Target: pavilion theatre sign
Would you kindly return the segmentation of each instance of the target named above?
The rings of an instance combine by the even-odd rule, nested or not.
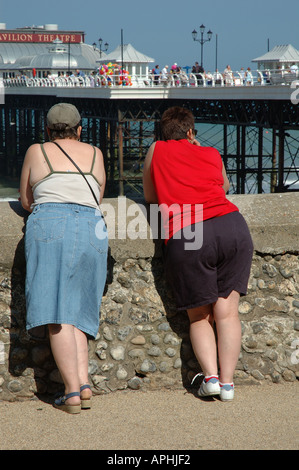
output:
[[[61,40],[64,43],[82,43],[82,38],[81,34],[75,34],[43,33],[25,33],[19,32],[9,33],[0,33],[0,42],[7,42],[30,43],[51,43],[57,39]]]

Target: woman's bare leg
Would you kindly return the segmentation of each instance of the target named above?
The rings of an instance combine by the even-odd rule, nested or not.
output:
[[[187,310],[190,322],[190,337],[194,353],[200,365],[205,376],[218,375],[217,364],[217,349],[214,330],[213,327],[213,322],[212,305],[207,305]]]
[[[51,347],[54,358],[63,380],[65,387],[65,395],[74,392],[79,392],[80,388],[80,384],[78,370],[77,349],[77,345],[74,326],[66,324],[51,324],[49,327],[49,334]],[[67,400],[68,404],[80,404],[80,397],[76,397],[72,397]]]
[[[86,334],[79,329],[75,328],[74,332],[77,346],[77,354],[78,372],[80,386],[88,383],[88,342]],[[81,398],[90,398],[91,394],[92,394],[90,389],[86,389],[81,392]]]
[[[239,357],[241,345],[241,325],[238,314],[239,298],[239,293],[233,290],[227,298],[219,298],[213,306],[213,313],[216,324],[218,341],[218,353],[220,369],[220,382],[225,383],[229,383],[233,382],[234,371]]]

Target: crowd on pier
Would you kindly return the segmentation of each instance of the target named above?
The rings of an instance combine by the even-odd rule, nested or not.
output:
[[[217,68],[215,72],[207,71],[196,61],[191,70],[191,73],[196,77],[197,85],[219,85],[223,84],[227,86],[240,85],[254,85],[254,74],[249,66],[246,70],[242,66],[239,71],[233,72],[230,65],[227,65],[223,72],[220,72]],[[189,76],[184,69],[189,69],[189,67],[181,67],[175,63],[170,67],[166,64],[161,71],[158,64],[152,70],[152,78],[155,85],[162,85],[166,86],[174,81],[175,85],[187,85],[189,82]],[[275,72],[275,75],[283,78],[286,74],[291,73],[290,78],[298,78],[298,66],[294,62],[289,68],[285,69],[278,68]],[[270,71],[264,70],[261,74],[257,81],[265,80],[264,81],[270,84]]]
[[[117,64],[110,63],[101,65],[97,70],[86,72],[78,69],[73,72],[59,72],[55,74],[50,72],[45,72],[42,77],[35,76],[34,71],[28,75],[23,74],[9,78],[2,79],[4,87],[19,86],[39,87],[40,86],[59,86],[108,87],[120,86],[133,87],[155,86],[166,87],[229,86],[244,86],[282,84],[290,84],[299,78],[298,66],[294,64],[287,68],[278,68],[274,70],[253,70],[249,67],[246,68],[242,67],[237,71],[233,71],[228,64],[221,73],[217,68],[215,72],[207,71],[197,62],[192,67],[182,67],[175,63],[171,66],[165,65],[161,70],[158,64],[145,75],[136,74],[131,76],[127,70],[123,69]]]

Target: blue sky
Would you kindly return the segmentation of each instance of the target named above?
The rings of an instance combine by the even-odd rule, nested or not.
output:
[[[121,28],[123,31],[124,43],[130,43],[139,51],[151,57],[161,68],[166,64],[171,65],[175,62],[182,66],[193,65],[196,60],[200,62],[200,43],[193,41],[191,33],[195,28],[198,32],[201,24],[206,25],[206,33],[209,29],[214,33],[211,42],[204,44],[204,66],[206,70],[214,70],[216,61],[216,33],[218,38],[218,69],[223,70],[228,63],[234,70],[254,65],[250,60],[267,52],[268,38],[271,50],[275,45],[290,44],[299,49],[298,21],[299,17],[299,0],[293,0],[204,0],[129,0],[71,0],[52,0],[48,3],[41,0],[14,1],[0,0],[0,23],[6,23],[7,29],[50,23],[58,24],[59,29],[80,30],[86,32],[86,42],[91,44],[100,38],[109,43],[109,53],[121,43]]]

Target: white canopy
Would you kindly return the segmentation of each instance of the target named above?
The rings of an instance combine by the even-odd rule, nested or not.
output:
[[[130,44],[126,44],[122,46],[120,45],[112,52],[107,55],[100,60],[101,63],[106,63],[110,62],[121,63],[123,58],[124,64],[147,64],[155,61],[154,59],[144,54],[139,52]]]
[[[281,65],[288,66],[294,63],[299,63],[299,51],[290,44],[286,45],[279,45],[275,46],[272,50],[261,56],[252,60],[252,62],[257,62],[267,67],[271,64]]]

